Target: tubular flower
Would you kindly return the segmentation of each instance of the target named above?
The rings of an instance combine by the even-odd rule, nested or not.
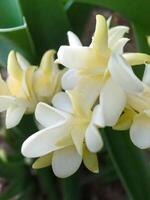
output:
[[[35,108],[37,103],[42,100],[49,103],[54,94],[60,89],[60,83],[59,79],[61,74],[57,67],[57,65],[53,63],[53,59],[54,51],[49,51],[45,53],[43,57],[39,69],[35,66],[31,66],[29,62],[18,53],[11,51],[8,56],[8,64],[7,68],[8,76],[5,82],[0,76],[0,112],[6,111],[6,127],[11,128],[17,125],[20,121],[24,114],[34,113]]]
[[[87,168],[93,172],[98,172],[98,163],[96,153],[102,149],[103,143],[101,136],[97,128],[94,124],[95,116],[95,111],[87,110],[86,103],[83,108],[82,106],[72,94],[72,91],[66,92],[61,92],[55,95],[52,101],[54,108],[44,103],[39,103],[35,111],[35,116],[37,120],[41,125],[45,127],[44,129],[37,132],[31,136],[23,143],[22,148],[22,154],[27,157],[40,157],[33,165],[34,168],[39,168],[47,166],[51,164],[55,175],[59,177],[64,178],[69,176],[73,174],[79,167],[82,161],[82,160]]]
[[[118,69],[114,67],[114,78],[122,88],[122,89],[126,91],[127,97],[127,102],[126,107],[123,113],[119,119],[117,123],[113,128],[116,130],[126,130],[130,128],[130,137],[133,143],[138,147],[142,149],[149,148],[150,146],[150,64],[146,64],[146,66],[142,81],[136,81],[134,85],[130,83],[128,79],[126,79],[122,80],[118,78],[119,73]],[[138,84],[142,84],[144,88],[145,89],[141,92],[133,92],[126,86],[131,87],[137,87],[141,86]],[[129,68],[129,66],[127,63],[123,62],[123,58],[122,60],[122,64],[119,65],[120,69],[124,67]]]
[[[113,80],[112,73],[113,69],[111,65],[114,59],[114,54],[123,55],[124,59],[128,62],[128,64],[134,65],[143,63],[146,61],[150,61],[150,56],[145,54],[135,53],[129,53],[123,54],[123,48],[129,39],[122,36],[127,32],[128,32],[129,28],[125,26],[117,26],[109,29],[106,21],[104,17],[100,15],[96,15],[96,25],[95,32],[93,36],[92,41],[89,47],[82,45],[79,39],[76,35],[71,32],[68,32],[68,37],[70,46],[61,46],[58,52],[58,58],[56,61],[66,66],[69,70],[63,75],[62,80],[62,87],[66,90],[74,89],[74,95],[79,102],[82,99],[86,100],[89,109],[91,109],[93,105],[100,94],[100,104],[97,108],[97,112],[99,110],[100,114],[99,118],[101,118],[101,126],[111,126],[115,125],[126,104],[126,96],[124,92],[117,83]],[[126,70],[124,75],[124,69],[119,69],[120,65],[116,62],[119,72],[119,77],[123,79],[129,79],[131,84],[138,81],[133,72],[131,68]],[[141,85],[138,87],[133,87],[134,92],[140,92],[144,89]],[[87,99],[88,94],[91,94],[90,99]],[[107,101],[111,99],[111,103],[109,105]],[[82,101],[83,103],[86,101]]]

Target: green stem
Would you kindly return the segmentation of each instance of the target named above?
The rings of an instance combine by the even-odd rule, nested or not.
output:
[[[80,194],[79,188],[78,175],[79,174],[76,174],[68,178],[61,180],[62,187],[63,191],[63,200],[79,200],[80,198],[79,194]]]
[[[49,168],[45,168],[47,169],[42,169],[37,171],[37,174],[43,188],[43,190],[46,194],[47,195],[49,200],[57,200],[59,199],[57,189],[55,178],[53,174],[52,173]]]
[[[129,137],[129,136],[128,132],[118,132],[114,131],[109,128],[105,128],[106,131],[102,130],[102,135],[107,149],[117,173],[129,197],[129,199],[134,200],[149,200],[150,198],[149,187],[150,189],[150,173],[149,168],[148,161],[144,152],[144,151],[140,150],[133,145]]]

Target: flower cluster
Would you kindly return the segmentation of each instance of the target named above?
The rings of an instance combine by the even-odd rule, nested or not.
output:
[[[140,148],[146,148],[150,147],[150,63],[150,56],[142,53],[124,53],[124,46],[130,40],[124,36],[130,29],[126,26],[117,26],[110,29],[110,19],[106,20],[102,15],[96,15],[96,28],[90,46],[83,46],[77,36],[69,30],[68,35],[69,45],[60,47],[57,53],[57,60],[53,60],[54,51],[49,51],[44,54],[39,68],[32,66],[18,53],[10,52],[8,59],[8,76],[7,81],[0,80],[1,93],[0,100],[0,111],[7,110],[6,117],[6,127],[11,128],[19,123],[24,113],[31,113],[35,111],[35,117],[41,128],[40,130],[26,139],[22,146],[22,154],[27,157],[31,158],[40,157],[33,163],[33,168],[41,168],[51,165],[55,175],[62,178],[68,177],[77,171],[83,161],[84,165],[92,172],[97,173],[99,170],[97,154],[103,147],[103,141],[99,129],[104,127],[109,126],[117,130],[125,130],[130,129],[130,136],[133,143]],[[146,66],[142,81],[137,78],[133,71],[132,66],[145,64]],[[66,70],[59,71],[57,64],[62,64]]]
[[[62,73],[58,68],[57,64],[54,63],[54,55],[55,51],[51,50],[45,53],[42,58],[39,68],[36,66],[32,66],[23,56],[18,53],[11,51],[8,56],[7,67],[8,76],[5,82],[0,75],[0,112],[6,111],[6,128],[11,128],[17,125],[23,117],[24,113],[28,114],[33,113],[38,102],[43,101],[50,104],[52,98],[61,88],[60,78]]]

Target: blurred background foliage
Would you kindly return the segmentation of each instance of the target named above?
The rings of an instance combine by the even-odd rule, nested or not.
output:
[[[4,125],[2,115],[1,118],[0,141],[0,200],[58,200],[62,199],[67,200],[83,199],[88,200],[96,200],[100,199],[107,200],[122,200],[126,199],[133,200],[150,200],[150,176],[149,153],[138,149],[130,142],[128,132],[117,133],[108,128],[102,130],[105,143],[103,151],[99,153],[100,174],[92,174],[82,167],[76,174],[69,178],[65,179],[59,179],[54,176],[50,168],[35,170],[31,169],[32,160],[23,158],[20,153],[20,147],[25,138],[36,131],[37,127],[34,123],[34,116],[25,116],[20,125],[15,128],[6,131]],[[127,47],[127,50],[137,51],[139,50],[146,53],[150,53],[150,50],[147,44],[147,35],[150,35],[150,0],[135,0],[137,1],[125,0],[121,1],[117,0],[45,0],[0,0],[0,62],[1,70],[5,71],[4,67],[7,67],[7,56],[9,51],[13,49],[21,53],[34,64],[38,64],[43,53],[47,50],[53,48],[57,50],[60,45],[67,43],[66,31],[70,30],[74,31],[81,39],[84,44],[88,45],[95,26],[95,14],[100,13],[107,17],[113,15],[113,24],[128,24],[131,28],[130,37],[132,38],[130,43]],[[139,66],[136,70],[137,75],[141,78],[143,71]]]

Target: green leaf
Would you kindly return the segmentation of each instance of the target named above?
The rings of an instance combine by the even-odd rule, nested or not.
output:
[[[56,48],[56,49],[61,45],[66,42],[67,36],[66,38],[66,33],[70,28],[68,20],[61,1],[59,0],[52,1],[48,0],[45,0],[41,2],[41,0],[32,0],[28,1],[24,0],[20,0],[20,4],[25,17],[31,33],[32,37],[34,40],[36,48],[38,52],[38,55],[41,56],[45,50],[52,48]]]
[[[80,187],[79,189],[78,173],[77,173],[73,175],[72,176],[61,180],[61,184],[63,189],[63,199],[66,200],[75,200],[80,199],[80,194],[79,196],[80,192],[79,191]]]
[[[129,136],[128,132],[117,132],[113,131],[109,128],[106,128],[102,135],[106,146],[113,162],[115,168],[127,192],[130,199],[135,200],[149,200],[150,198],[150,190],[149,192],[150,184],[150,173],[148,159],[144,153],[144,151],[140,150],[133,145],[129,137]]]
[[[23,17],[19,8],[18,1],[16,0],[13,1],[9,0],[1,0],[0,3],[1,12],[0,13],[0,65],[2,66],[6,66],[7,62],[7,58],[9,51],[13,49],[14,50],[18,51],[24,55],[25,57],[31,61],[35,61],[35,51],[33,42],[29,32],[28,29],[27,25]]]
[[[149,11],[150,5],[150,1],[146,0],[147,1],[140,0],[136,0],[136,4],[135,1],[125,0],[127,1],[113,0],[75,0],[75,2],[83,3],[87,3],[93,5],[103,6],[114,11],[116,11],[120,13],[122,15],[127,18],[132,22],[139,24],[144,27],[149,27],[150,12]],[[149,29],[149,34],[150,32],[150,27]]]
[[[80,4],[76,3],[72,5],[67,11],[68,15],[73,31],[81,38],[84,36],[84,33],[87,21],[91,11],[91,6],[86,4]],[[82,12],[82,16],[81,14]]]
[[[18,0],[1,0],[0,3],[1,12],[0,13],[0,28],[6,28],[10,27],[8,28],[19,26],[23,23],[22,16],[18,3]]]

